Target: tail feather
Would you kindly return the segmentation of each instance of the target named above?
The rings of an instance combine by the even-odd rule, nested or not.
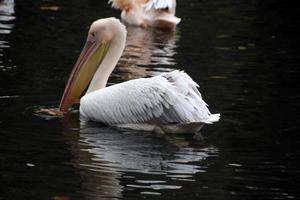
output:
[[[217,114],[211,114],[208,119],[203,122],[210,124],[216,122],[218,122],[220,118],[220,114],[219,113]]]

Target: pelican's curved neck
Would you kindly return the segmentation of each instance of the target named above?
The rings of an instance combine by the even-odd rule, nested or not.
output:
[[[122,54],[125,47],[126,37],[126,31],[123,27],[117,26],[115,30],[115,35],[112,39],[109,48],[105,57],[101,63],[93,77],[88,89],[86,93],[88,93],[104,88],[106,85],[109,77],[111,73],[115,67],[118,62],[118,61]]]

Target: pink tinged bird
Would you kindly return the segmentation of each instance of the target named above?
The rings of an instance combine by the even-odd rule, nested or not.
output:
[[[163,29],[168,29],[173,30],[176,26],[181,20],[181,19],[175,16],[176,4],[176,0],[109,0],[113,8],[117,9],[122,10],[121,17],[123,21],[129,24],[144,27],[144,28],[149,27],[153,27]]]

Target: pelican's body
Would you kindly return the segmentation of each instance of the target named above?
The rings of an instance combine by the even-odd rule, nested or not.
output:
[[[145,27],[153,27],[167,29],[174,29],[179,22],[180,22],[180,18],[175,16],[176,4],[176,0],[109,0],[109,3],[112,3],[112,7],[118,9],[122,10],[121,16],[122,20],[129,24],[134,25]]]
[[[197,89],[198,85],[185,73],[177,70],[150,78],[142,78],[128,81],[108,87],[105,87],[109,76],[116,65],[125,47],[126,33],[125,27],[115,18],[109,18],[98,20],[92,24],[86,44],[75,66],[67,84],[60,106],[60,111],[67,111],[81,94],[89,82],[91,82],[86,93],[80,100],[80,114],[85,119],[104,123],[109,125],[130,128],[161,132],[182,133],[190,132],[191,133],[198,132],[205,123],[212,123],[219,120],[219,114],[211,114]]]

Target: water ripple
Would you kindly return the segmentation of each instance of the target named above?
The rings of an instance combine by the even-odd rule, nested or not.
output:
[[[141,28],[137,27],[133,27],[127,26],[127,40],[126,47],[115,71],[117,71],[110,76],[117,78],[117,81],[124,81],[132,79],[150,76],[154,76],[159,74],[163,72],[167,72],[173,70],[176,66],[176,61],[174,57],[177,53],[176,50],[178,37],[176,32],[166,33],[153,30],[148,30]]]
[[[1,2],[0,3],[0,34],[9,34],[11,31],[14,25],[11,21],[12,21],[15,19],[14,14],[14,0],[5,0]]]
[[[1,35],[0,46],[0,71],[4,71],[3,72],[11,70],[15,68],[15,66],[6,66],[5,62],[3,59],[3,58],[5,54],[5,49],[10,48],[10,44],[9,43],[6,39],[5,37],[1,37],[10,34],[14,26],[14,22],[15,18],[14,13],[15,15],[14,6],[14,0],[4,0],[0,2],[0,37]]]
[[[151,133],[143,133],[131,131],[127,131],[121,132],[112,128],[104,127],[92,127],[89,126],[80,128],[80,136],[78,140],[78,149],[72,151],[79,152],[78,166],[82,169],[98,174],[94,178],[99,176],[110,180],[113,184],[113,188],[121,190],[134,190],[138,189],[141,194],[154,195],[159,195],[161,190],[174,190],[181,189],[185,182],[195,181],[195,175],[198,173],[206,172],[207,166],[203,163],[207,158],[218,156],[218,149],[212,146],[208,146],[190,147],[186,138],[177,136],[164,136],[164,139],[158,138]],[[127,184],[121,186],[118,180],[122,177],[129,180]],[[182,145],[184,140],[188,145]]]

